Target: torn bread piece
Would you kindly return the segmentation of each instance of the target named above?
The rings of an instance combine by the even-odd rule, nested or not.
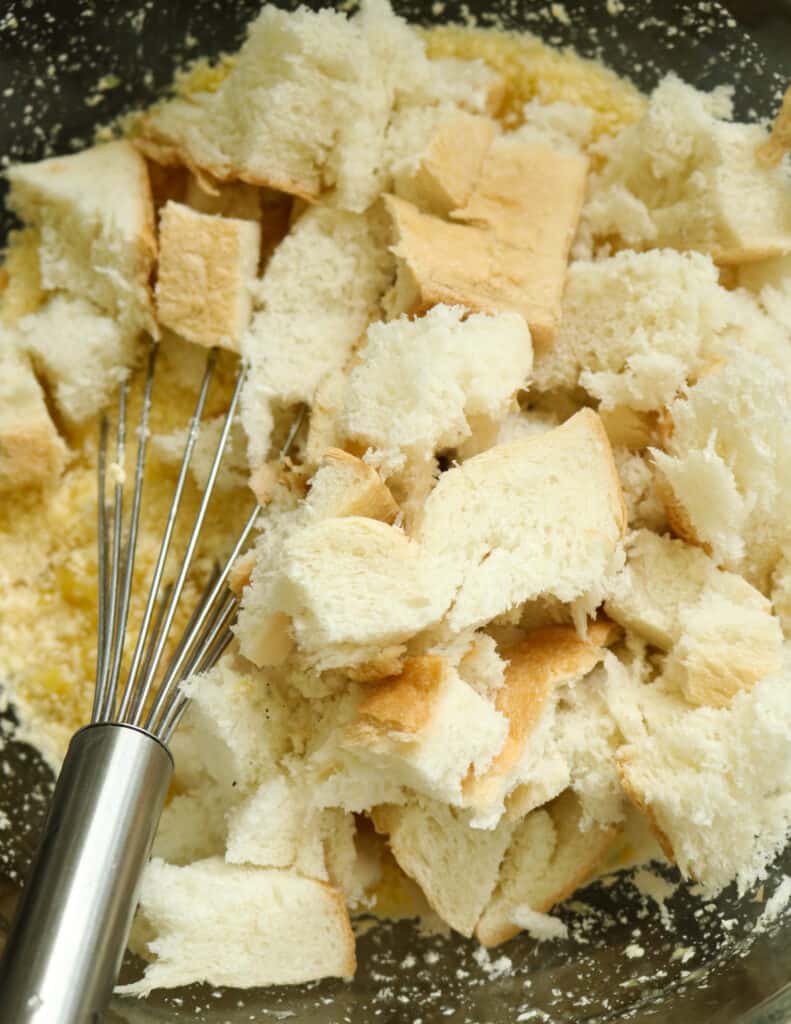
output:
[[[126,378],[135,359],[136,347],[134,336],[116,320],[86,300],[59,292],[34,312],[22,317],[17,323],[15,333],[18,345],[29,353],[37,370],[51,394],[58,412],[67,424],[74,426],[84,423],[103,409],[122,380]]]
[[[325,193],[341,208],[361,212],[373,202],[387,179],[386,132],[393,111],[409,105],[461,104],[476,112],[485,110],[496,75],[479,62],[445,62],[441,68],[433,66],[418,35],[384,3],[367,2],[352,18],[333,10],[285,12],[267,5],[248,29],[247,38],[231,66],[210,88],[197,89],[155,107],[138,121],[136,144],[158,162],[182,164],[209,173],[219,180],[238,180],[270,187],[314,202]]]
[[[563,318],[556,338],[549,348],[537,351],[534,372],[535,386],[541,390],[581,386],[601,403],[601,410],[612,410],[619,406],[642,412],[658,410],[671,401],[684,383],[696,378],[704,364],[707,345],[711,345],[723,320],[724,293],[718,283],[717,269],[710,259],[696,252],[681,253],[667,249],[642,253],[624,252],[594,262],[576,261],[569,269],[563,303]]]
[[[325,883],[287,871],[228,864],[217,856],[180,867],[155,859],[146,867],[141,888],[137,928],[141,937],[136,945],[152,960],[141,979],[117,989],[121,994],[147,996],[153,989],[178,987],[199,980],[215,986],[242,987],[300,983],[322,977],[352,977],[356,967],[353,935],[343,894]],[[224,935],[221,951],[205,937],[220,933]]]
[[[657,476],[657,488],[674,532],[691,543],[703,546],[721,566],[741,573],[760,590],[768,592],[770,576],[791,536],[791,526],[784,511],[791,505],[791,450],[785,441],[791,433],[791,405],[785,376],[762,356],[733,349],[721,369],[704,377],[671,404],[668,411],[672,429],[663,451],[652,450]]]
[[[670,247],[710,254],[717,263],[734,264],[764,259],[791,251],[791,191],[781,169],[763,164],[757,154],[767,139],[766,130],[757,124],[732,123],[730,97],[722,88],[703,94],[671,73],[658,84],[640,121],[625,128],[601,148],[606,160],[602,173],[594,178],[591,197],[582,217],[600,240],[620,236],[630,248]]]
[[[237,628],[243,654],[258,665],[280,664],[295,645],[316,669],[357,665],[377,657],[383,648],[398,644],[440,621],[451,599],[454,582],[419,544],[391,525],[361,516],[345,516],[301,525],[292,522],[269,562],[260,561],[253,575],[253,585],[247,589]]]
[[[588,163],[583,157],[556,152],[543,146],[496,139],[488,152],[480,175],[465,205],[451,212],[452,224],[418,210],[415,206],[395,196],[385,196],[385,204],[392,221],[395,238],[393,250],[399,260],[397,281],[387,301],[390,315],[400,312],[419,313],[438,303],[458,304],[477,312],[517,311],[525,317],[537,345],[548,346],[558,329],[568,256],[583,200]]]
[[[469,773],[476,775],[486,770],[505,742],[508,726],[504,716],[459,677],[445,659],[435,656],[408,657],[401,674],[374,684],[360,704],[354,721],[346,732],[345,746],[366,753],[368,762],[380,773],[422,794],[458,806],[462,800],[462,782]]]
[[[427,501],[414,536],[429,557],[443,567],[455,585],[455,596],[447,617],[447,625],[453,632],[482,624],[524,602],[545,594],[569,603],[580,598],[596,604],[605,576],[618,559],[626,520],[622,494],[607,438],[597,414],[585,408],[560,427],[534,437],[495,447],[443,474]]]
[[[727,706],[739,690],[748,690],[762,678],[780,670],[782,663],[783,632],[768,600],[739,575],[720,570],[702,550],[666,536],[661,537],[642,529],[627,539],[627,565],[613,578],[604,608],[618,622],[670,654],[663,669],[664,682],[678,686],[687,701],[694,705]]]
[[[312,479],[305,505],[321,518],[349,516],[359,516],[391,523],[398,517],[399,509],[391,493],[375,469],[353,455],[336,448],[330,448],[325,452],[323,463]]]
[[[461,111],[452,111],[434,127],[423,151],[394,170],[394,193],[436,216],[447,218],[451,212],[464,206],[470,197],[483,168],[485,157],[497,133],[497,125],[493,120]]]
[[[26,228],[9,231],[6,239],[2,265],[0,265],[0,323],[12,328],[22,316],[37,310],[45,300],[46,294],[41,282],[39,259],[40,236],[36,228]]]
[[[471,434],[471,423],[483,420],[497,425],[504,417],[518,390],[526,386],[533,360],[529,329],[519,314],[505,313],[494,316],[477,314],[464,318],[464,308],[440,305],[416,320],[400,319],[370,326],[357,363],[349,375],[340,423],[344,435],[370,449],[385,468],[400,469],[405,461],[426,463],[439,451],[454,447]]]
[[[678,698],[664,697],[665,708],[655,706],[662,696],[655,687],[638,684],[631,698],[638,713],[637,728],[624,728],[629,742],[617,754],[623,787],[636,806],[647,815],[668,856],[675,861],[684,876],[698,881],[707,894],[715,894],[736,878],[741,893],[763,877],[770,862],[784,847],[791,822],[791,801],[785,789],[776,783],[791,771],[791,725],[788,701],[789,671],[787,662],[781,671],[758,682],[750,691],[737,693],[729,707],[688,709]]]
[[[471,776],[466,780],[464,790],[465,804],[476,810],[476,824],[484,814],[489,817],[496,806],[502,809],[504,799],[515,785],[525,781],[524,776],[534,774],[537,765],[534,757],[527,766],[523,764],[527,748],[542,719],[553,713],[560,687],[584,678],[604,656],[604,647],[616,639],[621,630],[612,622],[602,620],[589,625],[586,639],[580,638],[575,629],[568,626],[551,626],[531,631],[517,646],[503,653],[507,663],[503,686],[496,691],[494,705],[508,720],[508,734],[505,744],[488,770],[477,777]],[[543,746],[537,751],[540,763]]]
[[[39,255],[42,285],[48,290],[59,289],[96,304],[102,311],[116,317],[127,330],[145,330],[157,337],[150,283],[157,252],[152,199],[145,160],[128,140],[119,140],[90,148],[75,154],[12,167],[8,172],[10,187],[8,204],[23,220],[40,231]]]
[[[58,477],[66,464],[67,448],[50,417],[42,391],[26,355],[20,351],[0,326],[0,493],[12,492],[26,487],[44,484]]]
[[[531,932],[543,923],[533,915],[545,915],[591,878],[617,839],[618,828],[614,826],[582,828],[582,811],[578,798],[568,790],[552,803],[529,814],[516,829],[501,866],[497,886],[476,927],[475,934],[482,945],[489,947],[497,945],[515,936],[524,926]],[[559,929],[555,934],[566,934]]]
[[[391,276],[392,257],[387,251],[385,227],[381,213],[353,214],[322,206],[306,209],[274,252],[257,287],[255,298],[256,311],[240,348],[250,367],[242,397],[242,421],[248,436],[248,454],[253,470],[267,459],[276,410],[302,403],[312,403],[324,381],[343,380],[342,374],[354,347],[379,311],[379,301]],[[319,461],[324,451],[314,435],[310,446],[314,465]],[[330,444],[337,447],[342,439],[332,436]]]
[[[390,848],[401,869],[418,883],[430,905],[442,920],[460,934],[470,937],[496,885],[502,859],[511,838],[515,826],[505,820],[496,829],[486,830],[471,827],[465,813],[433,800],[423,800],[403,806],[387,806],[373,809],[373,820],[378,830],[387,834]]]
[[[256,278],[260,252],[261,230],[257,222],[201,213],[185,205],[169,201],[160,212],[159,243],[160,252],[156,290],[156,309],[159,322],[191,342],[209,348],[217,345],[239,352],[241,338],[248,326],[252,309],[252,288]]]

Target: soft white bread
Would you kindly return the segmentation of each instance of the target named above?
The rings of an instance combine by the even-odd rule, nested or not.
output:
[[[41,241],[39,252],[42,285],[47,289],[60,289],[92,302],[131,330],[144,329],[156,334],[149,280],[156,257],[152,199],[145,161],[130,142],[121,140],[89,148],[73,155],[13,167],[7,172],[10,185],[9,205],[24,221],[39,228]]]
[[[496,447],[444,473],[428,499],[415,534],[417,541],[450,575],[457,590],[446,619],[453,632],[488,622],[494,617],[540,595],[553,595],[565,603],[586,598],[598,603],[595,595],[618,554],[625,523],[623,500],[609,444],[597,414],[585,408],[556,430]]]
[[[709,258],[697,253],[680,253],[667,249],[642,253],[622,252],[607,260],[574,262],[569,269],[563,303],[563,316],[557,336],[549,349],[537,349],[534,376],[538,389],[583,387],[608,410],[621,405],[640,411],[658,410],[674,398],[681,385],[697,375],[703,363],[703,354],[722,318],[723,290],[719,287],[717,269]]]
[[[482,420],[495,424],[503,419],[516,392],[526,386],[532,364],[532,347],[528,328],[519,314],[505,313],[494,316],[479,314],[464,319],[463,307],[436,306],[420,319],[410,320],[405,317],[386,323],[374,323],[367,331],[367,343],[359,353],[359,362],[350,372],[340,424],[344,434],[361,445],[372,447],[383,464],[400,468],[404,460],[426,462],[439,450],[453,448],[471,434],[471,422]]]
[[[465,804],[475,809],[477,816],[491,813],[493,807],[500,806],[511,789],[531,776],[541,776],[546,746],[540,742],[534,756],[526,756],[535,733],[543,740],[542,719],[554,715],[558,689],[565,684],[571,684],[587,675],[604,656],[604,645],[614,642],[620,631],[613,623],[603,620],[590,625],[584,640],[570,626],[551,626],[531,631],[517,646],[503,653],[507,661],[503,685],[496,692],[494,705],[508,720],[508,736],[501,750],[486,773],[468,779],[464,787]]]
[[[66,461],[67,449],[50,417],[42,391],[26,355],[17,349],[14,338],[0,326],[0,494],[51,481],[61,473]]]
[[[322,381],[342,373],[354,346],[378,311],[378,302],[390,279],[392,258],[387,251],[385,227],[378,214],[358,215],[316,205],[303,213],[272,255],[256,293],[257,311],[240,348],[251,366],[242,399],[242,420],[249,438],[249,457],[254,467],[267,458],[275,408],[313,401]],[[324,450],[315,450],[316,462]]]
[[[468,937],[472,935],[481,913],[489,900],[497,882],[501,862],[515,826],[506,820],[493,830],[473,829],[464,813],[433,800],[424,800],[404,806],[389,806],[373,809],[373,820],[378,830],[387,834],[390,848],[401,869],[419,884],[429,903],[440,919],[456,931]]]
[[[38,309],[45,299],[45,292],[42,286],[39,262],[39,249],[40,239],[39,232],[34,228],[26,228],[9,231],[5,241],[5,247],[2,253],[3,261],[0,267],[0,323],[12,328],[21,317]]]
[[[423,151],[394,169],[394,193],[419,207],[438,216],[447,218],[451,212],[464,206],[469,199],[482,170],[486,155],[497,132],[497,125],[491,119],[453,110],[432,127]]]
[[[738,263],[761,259],[791,251],[791,191],[782,170],[763,164],[757,154],[767,137],[764,127],[730,122],[730,99],[724,90],[703,94],[670,74],[656,87],[642,120],[623,129],[608,146],[601,147],[607,158],[583,217],[600,239],[619,237],[632,248],[667,247],[708,253],[719,263]]]
[[[763,357],[732,350],[725,367],[704,377],[669,407],[671,429],[665,452],[654,451],[658,488],[674,531],[686,540],[704,546],[718,563],[741,573],[766,593],[770,576],[791,534],[786,510],[791,502],[791,450],[786,442],[791,430],[791,405],[784,376]]]
[[[462,801],[462,783],[468,775],[476,776],[485,771],[502,748],[508,729],[507,720],[491,703],[466,684],[442,657],[419,656],[407,659],[400,675],[373,684],[371,691],[360,703],[355,720],[348,730],[344,745],[366,752],[375,771],[427,796],[458,806]]]
[[[497,886],[475,929],[475,935],[484,946],[498,945],[519,933],[523,921],[529,927],[534,924],[533,914],[544,914],[568,897],[591,877],[616,840],[618,832],[616,826],[582,828],[582,810],[577,798],[570,790],[550,804],[529,814],[515,831],[502,863]]]
[[[325,452],[322,465],[312,479],[305,504],[318,518],[357,516],[379,520],[390,524],[398,517],[399,509],[391,493],[375,469],[353,455],[336,448],[330,448]]]
[[[398,259],[398,277],[386,304],[390,314],[422,312],[440,302],[482,312],[521,312],[537,345],[549,345],[558,328],[568,255],[584,196],[587,162],[583,157],[555,152],[547,147],[498,139],[492,144],[484,160],[482,171],[465,205],[451,213],[452,223],[420,211],[413,204],[395,196],[386,196],[385,203],[393,225],[394,252]]]
[[[594,135],[594,115],[591,108],[582,104],[561,100],[549,102],[537,98],[529,101],[522,109],[522,124],[512,132],[512,137],[521,142],[539,143],[558,151],[578,154],[587,152]]]
[[[159,229],[159,259],[156,292],[156,311],[159,322],[193,343],[208,347],[219,345],[238,352],[242,335],[247,328],[252,309],[252,288],[257,273],[261,239],[260,225],[254,221],[200,213],[183,204],[170,201],[161,209]]]
[[[331,10],[286,12],[267,5],[249,28],[247,38],[227,74],[213,89],[191,93],[157,106],[138,123],[138,145],[159,162],[184,164],[208,172],[220,180],[239,179],[313,200],[330,191],[334,202],[343,208],[360,212],[368,207],[387,180],[386,132],[394,107],[447,101],[484,109],[493,77],[478,66],[432,68],[419,37],[383,3],[369,2],[352,18]]]
[[[215,484],[221,490],[244,487],[248,481],[249,471],[246,456],[246,436],[237,419],[232,425]],[[200,488],[205,488],[225,421],[225,416],[216,416],[203,422],[190,459],[190,472]],[[190,428],[183,427],[166,434],[151,435],[152,447],[163,462],[176,466],[181,464]]]
[[[256,664],[279,664],[288,652],[290,639],[317,669],[358,664],[377,656],[382,648],[401,643],[440,620],[451,599],[455,579],[441,570],[422,546],[391,525],[358,516],[347,516],[297,526],[284,538],[266,571],[256,568],[239,617],[238,630],[242,653]]]
[[[627,561],[624,569],[613,578],[604,608],[616,621],[670,654],[664,669],[664,679],[677,685],[691,704],[728,705],[737,691],[751,688],[759,679],[781,669],[783,636],[779,621],[773,616],[770,602],[741,576],[720,570],[704,552],[681,541],[640,530],[627,539]]]
[[[622,783],[631,800],[648,816],[668,856],[676,862],[684,876],[694,878],[710,893],[718,892],[735,878],[742,893],[765,874],[767,866],[785,844],[791,822],[791,799],[785,787],[777,783],[791,772],[791,724],[788,699],[789,672],[788,663],[780,673],[763,679],[748,692],[737,693],[729,707],[688,709],[679,698],[663,694],[658,684],[627,687],[620,700],[632,703],[632,714],[619,716],[628,744],[617,754]]]
[[[141,887],[139,913],[146,955],[154,958],[140,980],[117,989],[121,994],[145,996],[156,988],[170,988],[202,981],[215,986],[243,987],[302,983],[322,977],[351,977],[355,969],[354,938],[342,893],[325,883],[284,871],[228,864],[216,857],[179,867],[155,858],[146,868]],[[220,933],[224,938],[218,947],[216,936]]]
[[[17,344],[31,355],[36,369],[48,387],[58,411],[68,424],[77,425],[85,422],[106,406],[118,385],[127,375],[136,353],[134,336],[113,317],[103,313],[90,302],[64,294],[56,294],[38,310],[21,318],[16,325]]]

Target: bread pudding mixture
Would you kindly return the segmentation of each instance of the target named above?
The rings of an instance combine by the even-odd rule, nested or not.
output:
[[[222,348],[178,533],[188,535],[239,358],[248,364],[241,414],[182,605],[181,623],[256,497],[265,507],[254,544],[233,573],[242,601],[234,642],[215,669],[184,684],[193,702],[173,745],[178,771],[145,878],[132,944],[150,963],[131,993],[201,981],[252,987],[354,974],[354,916],[418,917],[495,947],[524,930],[542,938],[563,933],[551,908],[624,854],[636,834],[709,893],[759,881],[791,830],[791,518],[791,183],[787,174],[788,110],[773,129],[733,122],[728,89],[705,94],[668,75],[648,98],[600,66],[548,48],[531,36],[446,27],[422,33],[373,0],[354,15],[263,7],[239,53],[180,76],[172,97],[127,119],[120,134],[80,153],[10,169],[10,204],[26,226],[9,238],[0,295],[0,669],[26,737],[57,767],[71,732],[90,717],[96,623],[95,482],[97,419],[132,373],[132,417],[140,400],[138,372],[152,338],[161,346],[130,632],[138,625],[207,349]],[[290,461],[276,456],[298,408],[309,408]]]

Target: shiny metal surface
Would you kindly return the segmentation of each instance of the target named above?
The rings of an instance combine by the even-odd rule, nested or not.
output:
[[[110,997],[125,948],[136,903],[136,892],[143,866],[147,859],[172,773],[173,761],[165,747],[144,731],[128,726],[101,724],[87,727],[74,735],[59,776],[39,852],[19,906],[16,922],[0,967],[0,1023],[5,1024],[85,1024],[99,1019]]]

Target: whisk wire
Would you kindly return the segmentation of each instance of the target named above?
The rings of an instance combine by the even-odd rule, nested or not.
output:
[[[132,506],[125,550],[125,565],[112,661],[102,714],[104,720],[112,719],[117,701],[117,691],[124,648],[124,638],[126,634],[134,570],[147,445],[149,430],[149,418],[155,367],[159,345],[152,344],[150,348],[140,418],[137,435],[137,452]]]
[[[217,349],[210,349],[196,405],[190,424],[184,453],[157,560],[151,582],[141,625],[134,651],[118,715],[120,721],[136,724],[145,699],[144,691],[138,688],[138,680],[149,630],[160,588],[174,528],[184,489],[191,459],[217,358]],[[169,624],[166,610],[154,645],[146,658],[146,670],[143,680],[152,680],[158,664],[157,652],[164,648]],[[164,607],[170,609],[170,599]]]
[[[132,725],[140,725],[145,705],[150,695],[172,623],[176,613],[183,589],[194,555],[225,450],[245,376],[245,370],[243,366],[238,371],[233,394],[229,406],[189,539],[166,611],[162,629],[147,672],[140,686],[129,720]]]

